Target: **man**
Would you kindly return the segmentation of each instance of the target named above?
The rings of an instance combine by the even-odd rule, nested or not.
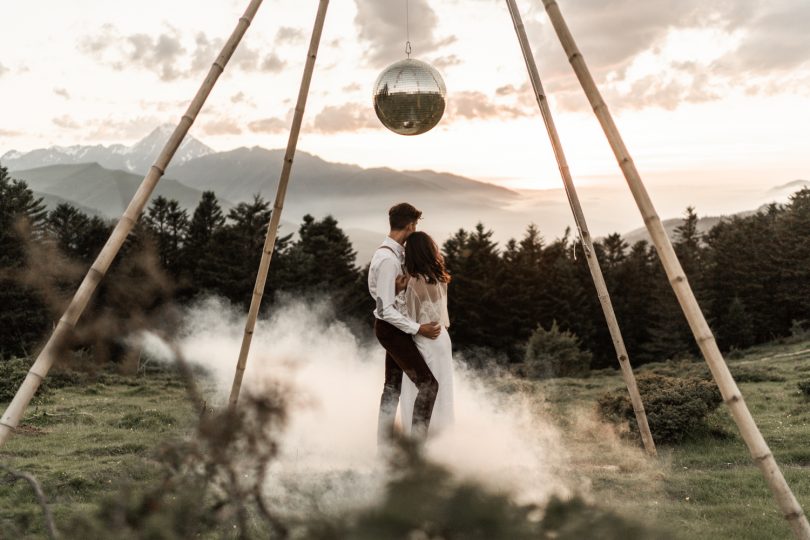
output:
[[[403,372],[412,380],[418,391],[414,406],[412,432],[416,438],[424,438],[427,433],[439,385],[414,343],[413,337],[416,333],[435,340],[442,329],[437,321],[421,325],[408,317],[403,296],[399,289],[403,289],[407,281],[403,268],[405,251],[403,245],[416,228],[421,212],[407,202],[393,206],[389,211],[390,233],[374,254],[370,266],[368,280],[369,291],[376,304],[375,313],[375,336],[386,351],[385,366],[385,380],[381,398],[378,425],[378,444],[384,444],[392,437],[395,414],[400,394]]]

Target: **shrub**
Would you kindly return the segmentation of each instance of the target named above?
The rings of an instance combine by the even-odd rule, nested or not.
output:
[[[542,538],[553,538],[559,540],[576,540],[590,538],[605,540],[623,540],[630,539],[643,540],[648,539],[665,540],[671,536],[663,531],[653,530],[636,523],[631,522],[620,516],[585,503],[582,499],[576,497],[570,500],[564,501],[554,497],[549,502],[543,519],[541,523]]]
[[[680,378],[649,374],[638,376],[638,385],[652,435],[657,443],[677,443],[688,437],[708,431],[707,416],[722,403],[722,397],[713,382],[697,378]],[[616,422],[628,422],[632,432],[638,434],[638,429],[633,408],[626,390],[622,389],[607,393],[598,400],[598,410],[603,418]]]
[[[423,458],[415,446],[401,446],[391,461],[392,470],[383,495],[373,507],[336,518],[317,520],[311,530],[302,536],[314,540],[330,540],[334,538],[370,539],[387,538],[436,538],[482,540],[512,540],[545,538],[563,540],[594,538],[609,540],[668,538],[662,531],[654,531],[610,512],[593,506],[576,497],[566,501],[553,496],[545,508],[517,503],[507,493],[494,491],[473,481],[456,478],[446,469]]]
[[[775,382],[785,382],[786,378],[779,374],[764,368],[735,368],[732,370],[732,374],[736,382],[740,383]]]
[[[18,388],[25,378],[30,366],[29,360],[21,358],[12,358],[5,360],[0,360],[0,402],[7,402],[11,401],[16,393]],[[37,392],[36,396],[41,397],[47,394],[49,389],[47,378],[40,386]]]
[[[810,381],[803,381],[798,383],[798,387],[801,392],[805,397],[810,398]]]
[[[123,429],[140,430],[161,430],[176,423],[176,419],[170,414],[155,410],[144,410],[125,414],[122,418],[110,421],[111,426]]]
[[[591,353],[580,348],[579,338],[574,334],[568,331],[561,331],[555,321],[549,331],[540,326],[533,332],[527,343],[523,369],[521,371],[523,375],[534,378],[569,377],[584,376],[588,374],[591,357]]]
[[[786,342],[792,343],[802,342],[810,339],[810,321],[800,320],[792,320],[790,330],[790,335]]]
[[[11,401],[26,375],[31,366],[31,362],[23,358],[13,358],[5,360],[0,360],[0,403]],[[89,377],[85,373],[57,368],[51,371],[48,376],[41,383],[35,395],[36,400],[49,394],[52,390],[65,387],[82,385],[87,383]]]

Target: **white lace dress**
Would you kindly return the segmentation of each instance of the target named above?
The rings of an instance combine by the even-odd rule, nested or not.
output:
[[[450,323],[447,308],[447,284],[443,283],[427,284],[423,278],[411,278],[405,292],[406,305],[409,317],[421,324],[438,321],[442,327],[441,334],[434,340],[418,335],[414,336],[416,345],[439,384],[439,388],[431,418],[429,433],[434,435],[453,423],[454,419],[453,365],[451,341],[447,329]],[[400,399],[401,422],[405,433],[410,434],[417,389],[407,376],[404,375]]]

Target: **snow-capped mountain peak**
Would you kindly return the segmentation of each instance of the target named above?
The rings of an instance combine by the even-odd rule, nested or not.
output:
[[[142,174],[146,173],[175,129],[173,125],[165,124],[155,129],[131,146],[121,144],[105,145],[85,145],[55,146],[45,149],[39,149],[24,153],[11,150],[0,157],[0,164],[12,170],[19,170],[57,164],[72,164],[90,162],[96,162],[108,169],[119,169]],[[215,152],[211,148],[188,134],[173,158],[172,163],[178,164]]]

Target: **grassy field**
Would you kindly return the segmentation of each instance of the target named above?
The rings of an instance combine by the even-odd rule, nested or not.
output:
[[[589,498],[602,507],[670,531],[675,538],[724,538],[747,539],[790,538],[790,532],[723,405],[709,419],[715,434],[670,447],[660,446],[658,460],[649,460],[628,441],[621,439],[610,426],[594,421],[594,401],[606,391],[622,387],[621,377],[615,372],[601,372],[586,379],[561,379],[519,386],[544,394],[548,412],[571,439],[571,474],[580,476]],[[153,375],[145,377],[107,377],[88,385],[58,388],[30,408],[18,435],[0,450],[0,463],[34,474],[40,481],[51,502],[57,524],[69,523],[76,515],[93,510],[101,498],[127,485],[136,487],[154,480],[160,471],[153,453],[162,440],[190,432],[196,418],[179,381],[170,375]],[[797,382],[810,380],[810,341],[754,348],[728,361],[754,416],[804,509],[810,508],[810,400],[799,393]],[[26,483],[0,483],[0,538],[42,538],[41,512]],[[696,373],[705,368],[701,362],[654,364],[641,368],[663,374]]]
[[[594,499],[626,515],[661,526],[683,539],[708,538],[762,539],[793,537],[779,512],[758,468],[754,465],[726,407],[721,405],[708,421],[717,434],[671,446],[658,446],[659,458],[653,462],[628,455],[627,450],[610,443],[610,438],[599,432],[578,442],[583,449],[581,460],[593,484]],[[803,508],[810,508],[810,400],[800,393],[797,382],[810,380],[810,341],[788,345],[774,345],[748,350],[742,357],[728,360],[730,368],[757,423]],[[560,419],[565,418],[564,411],[588,406],[607,390],[623,387],[619,375],[604,375],[582,380],[568,379],[564,388],[545,382]],[[638,372],[651,371],[667,375],[706,370],[703,361],[689,364],[652,364],[642,367]]]

